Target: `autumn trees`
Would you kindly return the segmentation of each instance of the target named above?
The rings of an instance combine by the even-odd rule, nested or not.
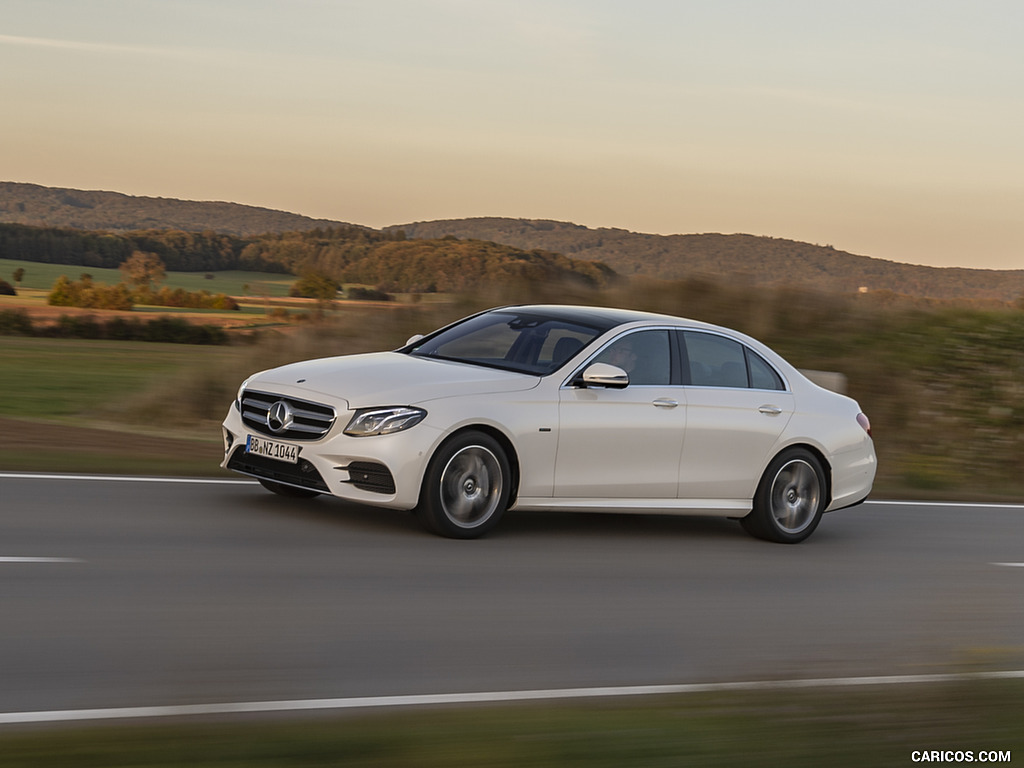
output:
[[[121,283],[113,286],[95,283],[91,275],[81,274],[80,280],[72,281],[66,276],[61,276],[55,283],[48,297],[48,303],[52,306],[80,307],[100,309],[131,310],[134,304],[130,290],[125,284]]]
[[[574,259],[548,251],[521,249],[482,240],[448,238],[409,240],[402,231],[383,232],[356,227],[322,228],[304,232],[273,233],[243,238],[211,232],[186,232],[167,230],[115,233],[35,228],[22,225],[0,224],[0,257],[92,268],[121,268],[126,282],[138,288],[148,277],[151,287],[159,282],[159,272],[147,272],[146,264],[157,258],[168,271],[190,271],[249,270],[301,275],[316,273],[340,283],[387,284],[391,290],[408,292],[459,291],[494,282],[568,280],[601,287],[614,278],[615,272],[599,262]]]
[[[103,309],[130,310],[136,304],[188,308],[223,310],[237,310],[241,308],[233,298],[224,294],[212,294],[207,291],[189,292],[181,288],[155,287],[166,278],[166,266],[156,254],[136,251],[120,266],[123,281],[113,286],[95,283],[90,274],[82,274],[78,282],[62,276],[56,281],[48,297],[48,304],[55,306],[70,306]]]
[[[134,286],[139,289],[152,290],[154,285],[163,282],[166,276],[166,269],[163,261],[154,253],[149,253],[136,250],[119,267],[124,282]]]

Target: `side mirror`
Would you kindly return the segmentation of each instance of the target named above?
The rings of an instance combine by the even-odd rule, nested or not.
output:
[[[619,389],[626,388],[629,383],[629,377],[627,372],[619,367],[604,363],[597,362],[590,365],[583,372],[581,378],[577,380],[584,388],[592,386]]]
[[[406,342],[405,346],[409,346],[423,338],[424,338],[424,334],[415,334],[409,338]]]

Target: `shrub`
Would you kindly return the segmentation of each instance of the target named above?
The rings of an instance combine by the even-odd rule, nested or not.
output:
[[[9,283],[2,279],[0,279],[0,295],[6,295],[13,296],[17,295],[16,291]]]
[[[55,282],[48,297],[48,303],[52,306],[68,306],[101,309],[130,310],[134,305],[131,294],[125,285],[119,284],[112,286],[94,283],[90,275],[82,274],[80,281],[72,281],[63,275]]]
[[[353,300],[376,301],[391,301],[395,298],[380,288],[350,287],[347,291],[348,298]]]
[[[27,312],[24,310],[4,310],[0,311],[0,335],[19,335],[28,336],[33,335],[34,329],[32,321]]]
[[[289,289],[289,296],[294,297],[313,298],[322,301],[330,301],[335,298],[340,287],[338,283],[326,275],[319,273],[306,273]]]
[[[208,325],[194,325],[182,319],[162,317],[151,320],[146,323],[142,332],[141,340],[157,342],[200,344],[224,344],[228,340],[226,332],[219,327]]]
[[[64,338],[77,338],[96,339],[103,338],[103,327],[92,316],[71,316],[61,315],[54,329],[53,335]]]
[[[133,292],[133,298],[136,303],[154,306],[163,306],[181,308],[225,310],[239,310],[240,306],[235,299],[222,293],[214,294],[204,290],[193,292],[189,292],[181,288],[172,289],[164,286],[159,292],[154,292],[146,286]]]
[[[27,313],[22,310],[0,311],[0,335],[30,335],[61,338],[105,339],[125,341],[143,341],[208,345],[229,344],[228,334],[220,327],[209,325],[195,325],[179,318],[157,318],[146,321],[118,317],[105,321],[89,316],[61,316],[54,325],[35,327]]]

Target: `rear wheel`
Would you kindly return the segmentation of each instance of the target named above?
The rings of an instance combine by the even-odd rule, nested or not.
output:
[[[264,488],[276,494],[287,497],[296,498],[311,498],[320,495],[317,491],[284,484],[260,478],[257,480]]]
[[[472,431],[457,435],[441,446],[430,461],[421,491],[420,502],[416,509],[417,515],[428,529],[442,536],[466,539],[482,536],[496,525],[506,508],[510,493],[510,466],[505,452],[496,440],[482,432]]]
[[[811,535],[818,525],[827,502],[827,485],[821,463],[813,453],[803,449],[794,449],[778,455],[769,465],[760,482],[754,500],[753,511],[740,521],[746,531],[755,537],[782,543],[798,543]]]

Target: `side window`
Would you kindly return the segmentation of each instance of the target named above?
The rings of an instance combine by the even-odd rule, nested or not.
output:
[[[669,385],[671,381],[671,361],[669,339],[669,332],[665,330],[647,330],[627,334],[617,339],[600,353],[593,361],[607,363],[621,368],[629,374],[630,385]]]
[[[685,342],[689,368],[689,382],[695,386],[745,388],[749,386],[744,348],[740,343],[717,335],[688,331],[683,334]]]
[[[765,361],[758,355],[747,348],[746,353],[750,376],[751,387],[756,389],[784,391],[785,386],[779,374]]]

